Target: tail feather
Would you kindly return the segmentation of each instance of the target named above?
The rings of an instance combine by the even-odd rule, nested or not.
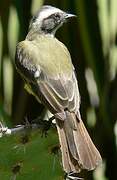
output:
[[[75,159],[71,157],[71,154],[69,153],[69,149],[67,140],[65,132],[63,128],[62,129],[60,125],[58,125],[59,123],[57,119],[56,122],[57,120],[57,129],[59,137],[60,145],[61,147],[62,161],[64,171],[68,173],[69,172],[79,172],[80,170],[80,168],[77,163]]]
[[[77,131],[73,131],[74,133],[74,139],[77,149],[77,151],[79,155],[79,162],[80,166],[84,169],[91,170],[95,169],[101,162],[102,160],[99,152],[92,141],[84,125],[82,120],[80,120],[77,124]]]
[[[61,122],[61,120],[56,119],[57,124],[57,128],[59,136],[59,139],[61,147],[62,157],[63,167],[66,173],[67,172],[68,173],[72,171],[73,172],[78,172],[83,169],[92,170],[96,168],[101,162],[102,160],[100,154],[95,146],[92,141],[84,125],[82,119],[78,120],[75,114],[73,113],[67,112],[66,114],[66,118],[67,117],[65,121]]]

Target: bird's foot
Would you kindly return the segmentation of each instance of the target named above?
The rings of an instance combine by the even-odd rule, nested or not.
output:
[[[83,178],[79,177],[78,178],[78,174],[73,172],[71,172],[65,175],[65,180],[83,180]]]

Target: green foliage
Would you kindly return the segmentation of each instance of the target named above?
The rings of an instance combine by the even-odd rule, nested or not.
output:
[[[63,174],[62,169],[60,166],[60,161],[58,156],[58,152],[56,152],[59,145],[58,144],[57,136],[54,131],[50,131],[47,137],[41,137],[41,133],[40,132],[36,132],[30,135],[15,136],[9,137],[3,137],[0,142],[0,179],[6,180],[11,178],[12,179],[16,176],[18,180],[29,179],[45,179],[47,178],[51,180],[52,179],[60,180],[62,175]]]

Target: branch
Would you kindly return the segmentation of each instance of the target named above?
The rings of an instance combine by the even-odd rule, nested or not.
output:
[[[5,127],[5,125],[4,124],[0,122],[0,137],[7,135],[8,137],[8,135],[12,135],[14,134],[26,132],[28,130],[33,130],[40,129],[42,130],[42,134],[45,133],[43,134],[47,135],[47,131],[50,129],[53,119],[54,121],[54,116],[53,116],[48,120],[43,120],[38,118],[31,123],[26,119],[26,123],[23,125],[17,125],[16,127],[9,129],[11,128]]]

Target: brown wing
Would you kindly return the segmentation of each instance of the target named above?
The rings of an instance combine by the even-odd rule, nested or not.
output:
[[[65,109],[69,109],[67,110],[72,111],[77,112],[77,111],[79,107],[80,99],[79,94],[76,77],[75,76],[73,71],[72,77],[71,75],[70,79],[66,79],[64,75],[62,77],[62,75],[57,79],[47,78],[46,77],[44,81],[37,81],[39,88],[42,94],[48,102],[51,107],[51,110],[53,107],[54,113],[55,113],[63,111]]]

